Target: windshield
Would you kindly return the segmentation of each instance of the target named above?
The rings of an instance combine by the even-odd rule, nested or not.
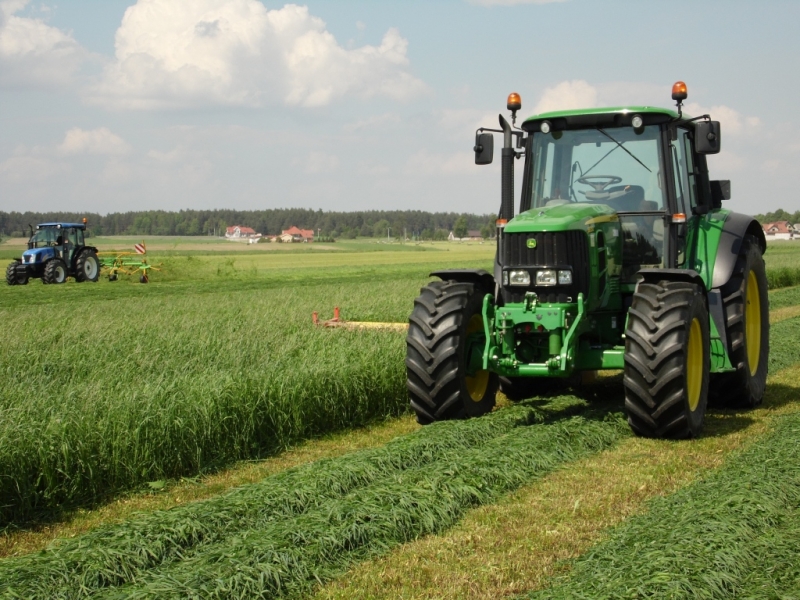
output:
[[[608,205],[618,212],[661,211],[665,205],[665,195],[662,189],[661,160],[658,125],[649,125],[637,131],[630,127],[565,131],[555,131],[548,134],[534,133],[532,143],[533,168],[530,207],[537,208],[572,202],[588,202]]]
[[[62,231],[53,227],[45,227],[34,232],[33,236],[30,238],[29,243],[32,244],[32,248],[39,248],[60,245]]]

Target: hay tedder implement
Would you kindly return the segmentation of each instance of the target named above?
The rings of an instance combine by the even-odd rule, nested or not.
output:
[[[160,271],[161,265],[156,266],[148,263],[146,256],[147,252],[145,243],[143,242],[134,245],[134,252],[101,252],[97,254],[100,261],[102,270],[107,274],[109,281],[116,281],[120,274],[129,276],[138,274],[140,283],[149,283],[150,273],[151,270]]]

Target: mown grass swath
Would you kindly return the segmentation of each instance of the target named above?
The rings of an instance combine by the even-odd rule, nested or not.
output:
[[[530,407],[521,406],[498,412],[484,419],[438,424],[381,448],[312,464],[277,475],[222,497],[147,516],[65,542],[46,552],[0,563],[0,575],[9,597],[79,597],[94,590],[102,597],[252,597],[293,596],[309,590],[314,584],[343,572],[350,564],[404,541],[449,527],[469,507],[483,504],[562,463],[601,449],[628,433],[622,414],[599,411],[568,417],[581,405],[573,399],[564,399],[560,410],[548,416]]]
[[[413,282],[370,284],[300,286],[221,294],[192,294],[98,302],[72,303],[62,306],[33,305],[23,310],[1,310],[5,331],[0,363],[0,525],[65,505],[90,502],[110,492],[156,480],[201,472],[236,460],[272,453],[299,439],[353,426],[406,410],[403,334],[388,332],[359,333],[316,329],[311,324],[311,310],[331,310],[335,302],[349,307],[349,318],[400,320],[416,287]]]
[[[800,448],[797,442],[800,431],[800,413],[782,417],[774,432],[731,460],[727,465],[704,480],[689,486],[670,496],[653,500],[648,514],[630,519],[613,531],[609,540],[596,546],[575,563],[571,574],[553,587],[531,594],[529,598],[584,598],[592,600],[618,598],[783,598],[796,597],[800,572],[796,558],[800,543]]]

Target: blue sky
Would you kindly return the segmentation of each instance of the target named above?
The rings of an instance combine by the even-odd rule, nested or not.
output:
[[[470,153],[476,126],[494,126],[511,90],[523,95],[522,116],[544,109],[629,104],[671,106],[671,83],[683,79],[689,86],[688,111],[709,113],[723,124],[723,152],[709,159],[713,177],[733,180],[732,209],[749,213],[800,208],[792,176],[800,159],[800,131],[796,99],[800,93],[800,41],[796,33],[800,17],[799,2],[661,2],[478,0],[380,2],[344,1],[290,5],[256,0],[66,0],[56,3],[19,0],[0,0],[0,210],[68,210],[107,212],[149,209],[301,207],[330,210],[389,209],[494,212],[499,204],[499,166],[475,167]]]

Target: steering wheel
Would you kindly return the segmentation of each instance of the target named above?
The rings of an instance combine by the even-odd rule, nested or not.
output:
[[[603,192],[608,185],[621,183],[622,178],[618,176],[604,175],[586,175],[577,179],[576,182],[592,186],[594,192]],[[598,181],[591,181],[593,180],[600,180]]]

